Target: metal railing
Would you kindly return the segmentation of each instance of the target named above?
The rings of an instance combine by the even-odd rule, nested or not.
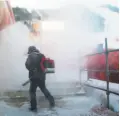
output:
[[[106,77],[106,81],[107,87],[108,88],[104,89],[97,87],[85,84],[87,86],[97,89],[101,90],[106,91],[107,97],[107,108],[109,108],[109,94],[112,93],[118,95],[120,94],[116,92],[114,92],[109,90],[109,74],[113,72],[115,73],[119,73],[119,70],[109,70],[108,57],[109,52],[112,52],[119,51],[119,49],[109,50],[108,51],[108,47],[107,38],[105,38],[105,50],[106,51],[97,53],[86,55],[87,56],[93,56],[99,54],[103,54],[104,52],[105,56],[105,64],[106,62],[105,66],[105,70],[91,70],[87,69],[89,70],[85,69],[80,69],[80,77],[82,72],[83,71],[98,72],[105,72]],[[89,77],[88,78],[89,80]]]

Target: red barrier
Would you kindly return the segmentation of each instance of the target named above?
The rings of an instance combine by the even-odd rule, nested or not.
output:
[[[87,58],[86,66],[85,68],[89,70],[105,70],[105,65],[106,67],[105,62],[105,54],[97,54],[99,55],[89,56]],[[112,70],[119,70],[119,51],[115,51],[117,52],[110,52],[108,56],[109,69]],[[94,72],[88,71],[88,77],[100,80],[106,81],[106,77],[104,72]],[[119,73],[110,73],[110,82],[119,83]]]

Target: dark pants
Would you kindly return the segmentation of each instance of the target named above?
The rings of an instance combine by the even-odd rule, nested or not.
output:
[[[45,79],[39,80],[41,79],[34,79],[36,80],[32,80],[30,83],[30,91],[29,89],[30,95],[30,100],[31,108],[36,108],[37,104],[36,99],[36,91],[37,87],[39,87],[45,96],[48,100],[51,106],[53,106],[55,104],[54,99],[53,97],[47,89],[45,83]]]

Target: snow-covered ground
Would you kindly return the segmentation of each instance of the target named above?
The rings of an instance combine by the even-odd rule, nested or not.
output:
[[[78,78],[80,78],[80,82],[82,86],[86,92],[87,95],[89,96],[93,96],[93,97],[101,102],[102,105],[103,103],[103,106],[107,106],[107,96],[105,91],[99,90],[94,88],[89,87],[89,85],[95,87],[99,87],[97,88],[105,89],[106,91],[107,85],[108,84],[104,81],[97,80],[95,79],[91,79],[87,80],[87,74],[86,72],[82,72],[81,75],[82,76]],[[113,109],[118,112],[119,110],[119,95],[115,95],[111,93],[110,96],[110,107],[111,105]],[[109,90],[111,91],[119,94],[119,84],[113,83],[110,82],[109,85]]]
[[[38,111],[37,113],[33,113],[28,111],[29,104],[27,102],[23,102],[19,99],[16,101],[13,100],[9,101],[11,100],[0,101],[0,116],[117,116],[115,112],[109,111],[105,108],[100,106],[100,102],[92,97],[80,96],[73,96],[69,97],[65,97],[58,99],[56,99],[56,104],[55,108],[49,108],[48,102],[46,100],[42,100],[42,98],[38,103]]]
[[[40,101],[39,106],[38,104],[38,109],[39,109],[37,114],[36,114],[29,112],[28,111],[28,107],[29,107],[28,103],[22,104],[24,105],[20,107],[16,107],[12,104],[14,104],[14,100],[10,105],[6,105],[9,103],[7,102],[0,102],[0,116],[79,116],[83,114],[88,114],[89,110],[95,105],[99,105],[100,103],[93,98],[91,97],[75,96],[74,97],[70,97],[59,99],[61,100],[56,100],[56,107],[52,109],[49,109],[49,107],[47,103],[46,105],[46,101]]]

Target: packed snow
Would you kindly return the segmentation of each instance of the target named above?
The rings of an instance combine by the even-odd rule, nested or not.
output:
[[[6,102],[0,102],[0,112],[1,116],[3,115],[3,116],[7,115],[5,116],[30,116],[34,115],[39,116],[78,116],[87,114],[92,107],[97,104],[98,106],[99,104],[100,103],[93,98],[89,97],[83,97],[79,96],[75,97],[76,96],[72,97],[69,97],[61,99],[60,98],[60,102],[63,102],[63,105],[61,106],[56,106],[56,107],[52,109],[48,109],[50,108],[47,106],[45,107],[48,107],[48,108],[42,108],[41,104],[40,106],[37,114],[30,112],[28,112],[28,107],[29,107],[28,103],[26,103],[21,107],[19,108],[11,106],[6,104]]]

